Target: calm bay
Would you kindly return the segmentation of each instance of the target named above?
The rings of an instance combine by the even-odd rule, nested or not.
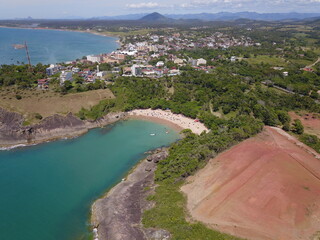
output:
[[[23,44],[26,40],[28,47],[32,64],[42,63],[47,64],[56,63],[75,60],[75,59],[92,54],[109,53],[117,49],[119,46],[116,38],[97,35],[89,33],[53,30],[33,29],[5,28],[0,28],[0,64],[8,64],[27,63],[26,53],[24,49],[15,49],[12,44]]]
[[[162,146],[166,146],[179,139],[178,133],[164,125],[147,121],[137,120],[127,120],[101,128],[91,130],[86,134],[78,138],[47,143],[34,146],[6,151],[0,151],[0,239],[15,240],[52,240],[87,239],[89,234],[88,221],[92,202],[100,196],[109,188],[121,180],[132,167],[141,159],[145,157],[145,152]]]

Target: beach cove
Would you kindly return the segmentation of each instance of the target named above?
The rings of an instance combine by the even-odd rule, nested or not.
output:
[[[113,185],[120,181],[126,174],[138,161],[147,155],[143,153],[162,146],[166,146],[179,139],[178,133],[167,126],[148,121],[138,120],[128,120],[92,130],[79,138],[59,141],[7,151],[0,151],[0,167],[1,171],[0,188],[3,194],[0,203],[1,213],[0,228],[1,236],[6,239],[22,240],[51,239],[84,239],[90,235],[88,219],[91,203]]]
[[[117,123],[110,124],[104,127],[91,130],[83,136],[67,140],[61,135],[62,140],[6,151],[0,151],[1,176],[2,176],[0,188],[5,194],[0,203],[5,221],[0,221],[0,232],[9,239],[44,239],[64,239],[85,238],[89,235],[92,228],[88,220],[92,202],[107,190],[122,179],[131,168],[140,160],[148,156],[144,153],[160,147],[169,145],[180,138],[178,132],[188,126],[184,124],[192,124],[190,128],[194,131],[205,129],[203,124],[192,119],[167,111],[146,109],[148,110],[135,110],[128,113],[121,113],[122,116]],[[137,184],[144,177],[149,181],[153,181],[152,175],[157,165],[153,163],[147,165],[148,171],[145,170],[145,160],[133,169],[132,174],[138,174],[138,178],[128,177],[133,185]],[[122,181],[117,187],[121,189]],[[58,209],[54,208],[56,203]]]

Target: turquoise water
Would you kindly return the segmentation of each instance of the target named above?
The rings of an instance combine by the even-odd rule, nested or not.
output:
[[[14,49],[11,44],[21,44],[25,41],[27,42],[30,54],[32,64],[42,63],[46,64],[70,61],[92,54],[108,53],[117,49],[118,45],[116,42],[116,38],[111,37],[107,37],[86,33],[65,31],[51,30],[23,29],[0,28],[0,64],[17,64],[17,61],[27,63],[26,53],[24,49]]]
[[[152,122],[136,120],[129,120],[101,129],[95,129],[84,135],[75,139],[58,141],[9,151],[0,151],[0,239],[11,240],[54,240],[87,239],[88,235],[88,219],[92,202],[118,181],[144,156],[144,152],[176,141],[179,137],[175,131],[171,130],[166,134],[168,127]],[[150,133],[157,133],[152,137]]]

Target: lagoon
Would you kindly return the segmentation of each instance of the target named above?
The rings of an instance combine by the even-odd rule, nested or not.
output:
[[[89,217],[91,204],[108,189],[121,180],[132,167],[141,159],[145,157],[145,152],[162,146],[167,146],[180,138],[178,133],[164,125],[147,121],[137,120],[127,120],[101,128],[91,130],[86,134],[78,138],[47,143],[34,146],[6,151],[0,151],[0,239],[13,240],[56,240],[87,239],[89,235]]]
[[[43,64],[52,64],[62,62],[71,61],[92,54],[109,53],[117,49],[119,46],[116,38],[97,35],[88,33],[69,31],[50,30],[40,29],[30,29],[8,28],[0,28],[0,64],[9,64],[28,63],[26,53],[24,49],[14,49],[13,44],[23,44],[26,40],[28,46],[32,64],[42,63]]]

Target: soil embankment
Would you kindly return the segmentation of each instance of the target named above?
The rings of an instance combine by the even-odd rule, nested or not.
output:
[[[215,229],[248,239],[261,240],[296,240],[319,239],[315,237],[320,228],[320,155],[280,129],[276,128],[266,127],[262,133],[239,144],[211,160],[204,169],[200,170],[196,175],[188,179],[189,183],[182,187],[182,191],[187,195],[187,206],[193,218],[206,224]]]

